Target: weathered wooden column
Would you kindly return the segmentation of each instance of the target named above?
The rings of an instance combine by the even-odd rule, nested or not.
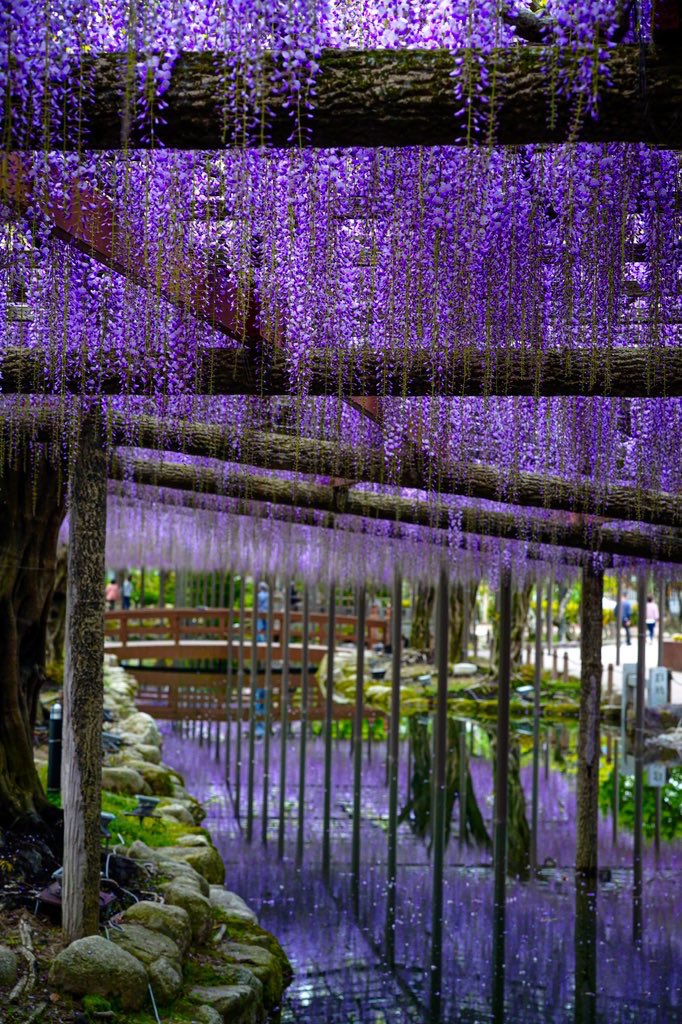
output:
[[[602,629],[603,571],[588,563],[582,570],[581,631],[581,680],[578,745],[576,817],[575,927],[574,938],[575,960],[575,1024],[592,1024],[596,1018],[596,926],[597,902],[599,765],[600,757],[600,721]]]
[[[102,754],[105,541],[106,535],[107,458],[102,441],[99,416],[94,413],[84,416],[69,485],[69,530],[64,695],[62,794],[64,813],[64,840],[62,926],[66,943],[98,932],[101,833],[100,827]]]
[[[356,684],[355,693],[353,765],[353,811],[351,857],[351,882],[353,911],[357,918],[359,911],[360,871],[361,815],[362,757],[362,734],[364,695],[364,668],[366,605],[366,592],[364,583],[357,587],[356,598],[357,632]]]
[[[493,834],[493,867],[494,881],[492,959],[492,1004],[494,1024],[502,1024],[504,1017],[506,889],[508,813],[509,740],[511,666],[511,572],[503,568],[500,582],[499,603],[499,660],[497,721]]]
[[[433,858],[432,909],[429,1015],[431,1024],[440,1024],[442,1008],[443,912],[443,892],[446,796],[448,645],[449,610],[448,578],[446,570],[442,567],[439,575],[436,611],[436,635],[438,639],[437,678],[437,701],[435,727],[435,754],[434,767],[435,789],[432,842]]]
[[[644,744],[644,713],[646,662],[646,610],[647,583],[646,574],[642,572],[638,577],[637,585],[638,601],[637,636],[638,643],[635,712],[635,743],[634,756],[635,764],[634,815],[633,873],[633,938],[636,944],[641,944],[643,936],[643,766]]]
[[[389,795],[388,818],[387,884],[387,909],[385,939],[386,962],[390,967],[394,967],[395,949],[397,862],[398,777],[399,763],[401,659],[402,639],[402,576],[397,569],[394,575],[392,595],[391,637],[392,653],[392,675],[389,742],[388,749],[388,781]]]
[[[586,564],[582,572],[581,628],[581,681],[578,742],[576,821],[576,870],[591,878],[596,877],[600,741],[600,706],[602,667],[601,657],[602,633],[603,571]]]

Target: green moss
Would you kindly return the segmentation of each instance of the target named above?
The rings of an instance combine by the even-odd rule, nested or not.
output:
[[[83,1008],[88,1016],[103,1012],[107,1012],[112,1010],[112,1005],[109,1000],[98,995],[86,995],[83,999]]]
[[[137,804],[136,797],[117,794],[102,790],[102,811],[116,815],[109,828],[115,842],[120,834],[126,846],[138,839],[152,847],[174,846],[179,836],[190,834],[209,835],[204,829],[167,819],[144,819],[141,824],[138,819],[127,815]],[[38,767],[38,773],[43,789],[47,787],[47,765],[41,763]],[[48,799],[55,806],[61,808],[61,794],[49,794]]]
[[[224,921],[227,925],[227,935],[231,941],[249,945],[259,946],[267,950],[277,961],[281,970],[284,987],[289,985],[293,977],[293,968],[284,950],[276,937],[255,923],[245,922],[236,922],[223,911],[217,910],[215,916],[218,921]]]

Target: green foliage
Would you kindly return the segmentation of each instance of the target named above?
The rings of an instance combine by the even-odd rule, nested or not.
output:
[[[661,790],[661,837],[670,840],[682,836],[682,768],[678,767],[670,770],[667,785]],[[634,776],[619,776],[619,823],[630,830],[634,827]],[[655,789],[645,785],[643,799],[643,831],[646,838],[653,838],[655,829]],[[614,768],[600,784],[599,800],[601,811],[605,814],[610,813],[613,803],[613,786]]]

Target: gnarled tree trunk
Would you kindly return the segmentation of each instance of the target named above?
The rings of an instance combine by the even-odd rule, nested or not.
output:
[[[21,465],[0,465],[0,827],[7,829],[31,829],[54,820],[55,812],[44,796],[34,765],[32,735],[40,689],[44,676],[47,623],[54,580],[58,534],[64,514],[63,487],[58,470],[34,452],[30,470]]]
[[[529,614],[530,602],[533,584],[524,584],[522,589],[515,590],[512,594],[511,625],[511,662],[512,672],[520,667],[522,662],[524,632]],[[491,654],[491,673],[497,674],[499,662],[499,628],[498,615],[496,610],[493,619]]]
[[[416,587],[410,635],[410,646],[420,651],[428,652],[432,649],[431,636],[431,621],[435,599],[435,587],[419,582]]]

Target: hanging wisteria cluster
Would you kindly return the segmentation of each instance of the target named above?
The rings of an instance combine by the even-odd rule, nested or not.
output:
[[[393,0],[182,1],[169,5],[64,0],[58,5],[18,0],[0,13],[0,387],[17,352],[32,358],[50,398],[3,399],[2,453],[12,461],[32,410],[31,451],[42,453],[45,440],[36,424],[58,421],[62,433],[51,452],[68,456],[80,406],[66,395],[74,384],[100,401],[107,424],[120,424],[113,445],[136,446],[140,417],[149,415],[182,434],[182,422],[222,426],[233,447],[231,471],[248,472],[252,431],[283,431],[353,447],[359,464],[379,453],[386,475],[375,491],[447,508],[452,526],[438,535],[478,572],[505,556],[520,562],[529,544],[564,565],[567,551],[536,544],[533,523],[550,521],[551,513],[516,510],[522,535],[516,546],[489,537],[473,557],[461,526],[462,510],[474,505],[490,515],[501,508],[398,485],[401,467],[419,458],[444,471],[496,466],[501,502],[518,499],[520,473],[546,477],[548,509],[555,477],[593,487],[595,506],[612,485],[628,484],[646,505],[648,491],[682,494],[682,399],[668,396],[658,370],[661,353],[680,348],[680,154],[639,144],[494,146],[496,99],[488,57],[504,47],[523,46],[524,3]],[[325,49],[445,49],[452,52],[452,88],[458,104],[451,147],[375,149],[306,149]],[[597,118],[615,43],[647,43],[651,24],[651,5],[639,4],[630,24],[617,0],[585,5],[555,0],[537,20],[553,98],[574,108],[576,117]],[[250,543],[242,522],[222,511],[233,524],[207,562],[224,559],[229,545],[256,555],[266,531],[272,538],[262,555],[263,571],[290,546],[292,571],[335,575],[351,561],[382,580],[396,544],[417,576],[432,571],[433,552],[414,554],[429,531],[402,525],[407,534],[377,547],[378,526],[354,536],[307,526],[269,523]],[[219,78],[225,134],[245,144],[232,149],[184,151],[153,144],[165,121],[173,70],[186,51],[207,51]],[[568,368],[574,356],[587,353],[585,376],[613,367],[637,345],[652,398],[499,396],[492,383],[506,376],[510,352],[520,356],[540,380],[547,356],[558,352]],[[255,367],[266,350],[282,359],[290,397],[207,397],[195,393],[205,363],[248,357]],[[88,106],[99,56],[120,54],[120,108],[125,137],[119,150],[89,150]],[[183,513],[140,504],[145,539],[162,564],[202,558],[201,529],[216,532],[198,512],[188,534]],[[351,395],[358,368],[370,356],[376,402],[368,415],[346,400],[312,397],[321,366],[340,395]],[[452,368],[457,355],[484,361],[484,395],[459,398]],[[268,148],[269,106],[277,96],[289,108],[294,148]],[[127,504],[114,506],[122,537],[138,487],[128,459],[123,465]],[[410,397],[415,372],[428,375],[420,397]],[[386,376],[403,375],[403,395],[387,390]],[[199,474],[210,462],[186,455]],[[273,54],[267,79],[261,58]],[[558,50],[572,57],[553,65]]]

